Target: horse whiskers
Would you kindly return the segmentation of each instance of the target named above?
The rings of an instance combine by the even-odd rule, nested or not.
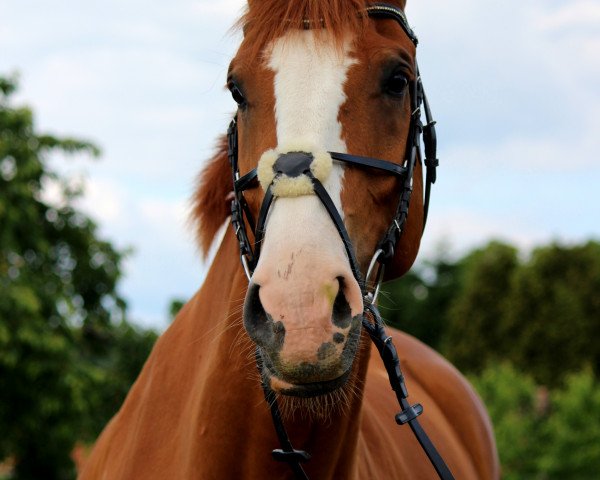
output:
[[[241,306],[230,311],[228,315],[224,319],[225,325],[222,331],[216,332],[218,328],[222,327],[221,323],[215,322],[213,326],[209,328],[202,332],[202,334],[195,338],[190,341],[189,345],[202,341],[205,337],[211,336],[210,342],[212,343],[218,338],[223,335],[226,331],[235,326],[242,323],[242,319],[241,315],[237,316],[243,311]],[[226,322],[235,316],[234,321],[228,324]]]
[[[249,347],[251,348],[254,344],[250,340],[243,328],[240,328],[236,333],[234,339],[231,344],[229,352],[231,354],[234,348],[241,348],[245,349]]]
[[[245,368],[253,367],[254,371],[256,369],[255,358],[255,345],[248,341],[248,343],[241,345],[239,354],[245,361],[242,366]]]
[[[220,340],[223,335],[235,327],[242,327],[242,316],[241,318],[242,307],[237,307],[230,311],[226,318],[224,320],[225,324],[220,332],[214,333],[214,328],[220,325],[217,324],[213,329],[213,337],[209,342],[214,343],[219,340]]]
[[[344,386],[336,390],[323,395],[309,398],[296,397],[277,394],[277,398],[283,419],[294,420],[298,415],[303,420],[324,422],[325,424],[329,424],[333,421],[335,417],[346,414],[351,407],[352,403],[360,395],[360,390],[356,384],[356,374],[353,372]]]

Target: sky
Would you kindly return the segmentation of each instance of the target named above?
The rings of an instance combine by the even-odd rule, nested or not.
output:
[[[217,136],[224,133],[235,107],[224,87],[227,67],[241,38],[227,32],[244,7],[241,0],[87,1],[0,0],[0,75],[19,73],[20,89],[16,102],[33,107],[39,131],[93,140],[103,151],[101,159],[52,157],[52,165],[86,187],[79,205],[97,221],[101,235],[120,248],[132,248],[119,289],[128,301],[130,317],[140,325],[163,329],[168,325],[168,304],[172,298],[190,298],[202,283],[208,263],[201,260],[188,219],[190,198],[204,161],[210,157]],[[408,0],[407,15],[420,40],[418,55],[420,70],[437,125],[440,164],[420,259],[433,258],[443,247],[457,255],[495,238],[511,242],[525,251],[551,241],[574,243],[600,237],[600,0],[487,0]],[[47,187],[47,199],[58,201],[52,185]]]

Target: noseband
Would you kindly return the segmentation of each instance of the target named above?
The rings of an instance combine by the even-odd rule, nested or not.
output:
[[[391,337],[386,334],[381,317],[375,302],[383,276],[385,265],[393,259],[396,245],[403,231],[407,219],[412,191],[414,167],[417,161],[421,161],[420,139],[423,135],[426,171],[424,201],[424,229],[428,213],[431,185],[435,183],[437,166],[435,126],[415,60],[416,79],[410,82],[411,116],[403,166],[388,161],[344,153],[327,152],[333,161],[365,169],[373,169],[397,177],[401,183],[398,203],[394,217],[377,246],[366,274],[363,279],[352,244],[342,219],[333,201],[321,181],[311,168],[312,156],[311,152],[289,152],[278,156],[272,166],[272,175],[267,185],[258,217],[256,222],[242,192],[258,185],[257,168],[240,177],[238,165],[238,148],[237,119],[233,119],[228,128],[228,157],[232,168],[234,197],[231,208],[231,222],[239,243],[242,264],[249,281],[258,262],[268,212],[277,194],[273,191],[278,180],[284,176],[293,179],[302,176],[309,179],[309,185],[301,187],[312,189],[327,211],[343,242],[353,274],[363,294],[364,311],[362,324],[380,353],[401,409],[394,419],[399,425],[408,424],[434,467],[440,478],[446,480],[454,478],[416,418],[424,411],[420,404],[410,405],[398,356]],[[262,359],[258,347],[255,358],[262,377],[262,386],[266,400],[270,408],[276,432],[282,448],[272,451],[274,459],[288,463],[298,479],[308,479],[300,463],[310,460],[310,455],[304,451],[294,449],[285,430],[274,392],[270,388],[267,380],[262,374]],[[367,6],[366,13],[373,18],[384,18],[396,20],[415,46],[419,41],[407,22],[404,12],[397,7],[381,3],[375,3]],[[254,234],[253,246],[247,233],[246,222]],[[426,125],[421,122],[421,108],[425,111]],[[375,272],[375,282],[369,281]]]

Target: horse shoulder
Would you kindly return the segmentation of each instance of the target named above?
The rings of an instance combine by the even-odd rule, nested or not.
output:
[[[491,423],[481,400],[461,373],[439,354],[412,336],[390,328],[390,332],[399,355],[411,403],[422,403],[425,412],[418,418],[456,478],[499,479],[499,465]],[[375,440],[387,456],[386,463],[395,462],[394,469],[404,471],[412,478],[430,478],[433,470],[408,426],[394,426],[394,416],[399,410],[395,396],[391,390],[386,372],[378,353],[373,346],[366,383],[363,422],[370,424],[363,427],[367,443]],[[381,467],[381,452],[376,452],[377,462],[367,459],[372,468]],[[392,453],[392,445],[403,445]],[[414,462],[414,456],[423,461]]]
[[[107,425],[97,441],[78,480],[95,479],[156,478],[178,477],[177,468],[184,469],[185,452],[177,448],[178,438],[185,433],[185,418],[189,405],[190,385],[194,383],[194,375],[191,358],[193,354],[192,349],[185,346],[190,344],[190,326],[193,321],[196,297],[181,310],[173,324],[157,341],[139,376],[131,388],[121,408]],[[174,462],[174,457],[180,461]]]

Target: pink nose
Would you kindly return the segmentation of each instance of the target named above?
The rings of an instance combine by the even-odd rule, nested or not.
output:
[[[272,273],[268,267],[257,268],[247,294],[244,310],[244,325],[250,337],[268,357],[267,363],[273,375],[293,384],[325,381],[339,377],[350,368],[358,342],[362,312],[362,295],[356,280],[349,272],[335,272],[339,275],[326,274],[327,268],[306,268],[298,265],[296,271],[276,269]]]

